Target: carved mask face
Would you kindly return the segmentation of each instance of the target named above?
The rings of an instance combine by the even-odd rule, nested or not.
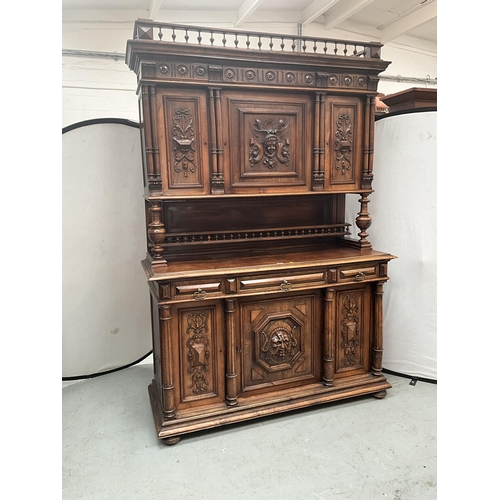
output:
[[[291,349],[291,341],[287,331],[282,330],[278,330],[273,333],[271,340],[271,349],[270,349],[272,357],[277,357],[284,358]]]
[[[264,145],[265,151],[268,156],[274,156],[276,152],[277,142],[277,137],[274,135],[269,135],[265,140]]]

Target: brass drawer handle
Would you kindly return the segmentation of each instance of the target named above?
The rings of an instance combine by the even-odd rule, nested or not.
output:
[[[287,280],[283,280],[283,281],[280,286],[280,289],[283,291],[290,291],[292,287],[292,283],[288,282]]]
[[[203,300],[206,298],[207,292],[203,290],[200,288],[199,287],[197,291],[193,293],[193,298],[196,300]]]
[[[355,277],[355,281],[360,282],[358,281],[363,281],[366,277],[365,273],[361,272],[358,272]]]

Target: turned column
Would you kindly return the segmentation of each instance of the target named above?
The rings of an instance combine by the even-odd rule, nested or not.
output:
[[[236,335],[234,322],[235,304],[235,299],[226,299],[225,304],[225,316],[227,337],[226,342],[226,404],[229,406],[235,406],[238,404],[237,399],[237,386],[236,359],[235,361],[236,352],[235,335]]]
[[[375,96],[367,96],[366,98],[364,116],[364,130],[363,135],[364,139],[363,146],[363,159],[362,180],[361,187],[364,189],[372,189],[373,173],[374,134],[375,110]]]
[[[375,284],[374,297],[374,336],[373,341],[372,364],[372,374],[375,376],[381,376],[382,374],[383,337],[383,282],[378,282]]]
[[[314,160],[313,173],[313,182],[312,186],[313,190],[324,190],[325,174],[325,169],[324,165],[325,161],[325,93],[321,92],[317,92],[315,102],[315,112],[314,135],[313,156]]]
[[[333,288],[328,288],[325,293],[324,302],[325,300],[324,323],[324,344],[323,348],[324,352],[323,361],[323,385],[329,387],[333,386],[334,360],[334,313],[335,315],[334,306],[334,296],[335,292]]]
[[[174,396],[173,365],[172,339],[171,316],[171,309],[169,305],[160,307],[160,339],[162,355],[162,384],[163,406],[163,412],[165,419],[170,419],[175,418],[176,414]]]
[[[224,179],[222,161],[221,135],[222,131],[221,118],[220,88],[209,88],[209,103],[210,125],[211,155],[211,190],[212,194],[224,194]]]
[[[141,97],[142,103],[142,114],[144,150],[145,157],[148,188],[151,194],[161,194],[162,190],[162,185],[159,161],[159,148],[157,142],[157,130],[156,115],[155,111],[156,107],[156,94],[154,86],[143,85]]]

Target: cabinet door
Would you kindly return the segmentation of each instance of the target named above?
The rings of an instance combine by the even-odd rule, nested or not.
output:
[[[207,103],[205,91],[196,89],[184,90],[158,88],[156,97],[158,138],[163,194],[183,195],[208,193],[209,173]]]
[[[175,402],[177,409],[182,410],[221,403],[224,401],[223,313],[221,304],[216,301],[206,302],[202,305],[184,304],[172,307],[172,352],[177,354],[172,357],[174,362],[174,374]]]
[[[305,95],[277,93],[260,93],[226,91],[222,92],[225,175],[229,192],[236,193],[287,192],[307,191],[310,185],[312,158],[312,97]]]
[[[334,320],[335,342],[334,350],[335,354],[335,377],[338,378],[368,372],[370,368],[370,333],[372,328],[371,313],[371,286],[367,284],[337,289],[336,298],[335,316]]]
[[[320,381],[320,333],[322,325],[320,292],[305,292],[300,295],[247,300],[241,303],[241,320],[242,350],[241,363],[242,395],[252,395],[257,392],[265,392]]]
[[[363,139],[362,128],[363,124],[362,101],[357,97],[327,96],[325,100],[326,139],[325,150],[325,189],[334,190],[350,190],[360,189],[361,185],[363,154]]]

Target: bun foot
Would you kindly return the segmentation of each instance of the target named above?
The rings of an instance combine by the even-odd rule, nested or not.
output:
[[[383,390],[373,394],[373,398],[374,397],[378,399],[382,399],[387,395],[387,391],[385,390]]]
[[[174,445],[180,441],[181,437],[179,436],[173,436],[175,437],[171,437],[162,439],[162,440],[165,445],[170,446]]]

